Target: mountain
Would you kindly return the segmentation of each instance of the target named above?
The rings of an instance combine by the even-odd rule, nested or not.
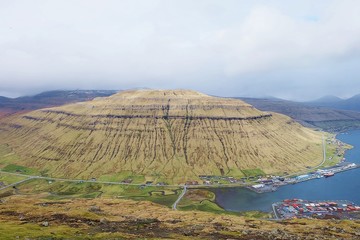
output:
[[[91,101],[38,110],[21,115],[7,118],[0,123],[0,143],[10,145],[20,157],[14,164],[40,169],[48,174],[55,176],[83,178],[97,177],[102,175],[123,176],[140,176],[148,180],[182,183],[189,179],[196,179],[200,175],[215,175],[244,176],[244,170],[250,171],[257,169],[269,174],[290,172],[316,165],[322,161],[321,133],[303,127],[288,117],[280,114],[263,112],[240,100],[214,97],[190,90],[135,90],[121,92],[108,97],[98,98]],[[0,163],[1,168],[6,163]]]
[[[311,102],[313,103],[328,104],[342,102],[340,101],[344,100],[336,96],[330,95],[326,95],[328,96],[325,96]]]
[[[29,96],[14,98],[8,98],[0,96],[0,117],[4,116],[18,112],[23,112],[47,107],[58,106],[69,103],[92,100],[92,98],[109,96],[117,92],[113,90],[68,90],[70,91],[62,90],[58,90],[56,91],[50,91],[41,93],[33,96]]]
[[[0,105],[1,103],[5,103],[11,100],[10,99],[10,98],[5,97],[1,96],[0,97]]]
[[[309,127],[321,128],[327,131],[342,131],[347,129],[352,128],[360,127],[360,112],[336,109],[333,109],[325,107],[314,106],[307,103],[302,103],[278,99],[274,100],[270,99],[246,98],[239,98],[251,104],[255,107],[263,111],[271,111],[287,115],[294,119],[303,125]]]
[[[325,107],[336,109],[348,110],[355,111],[360,111],[360,94],[359,94],[347,99],[342,99],[335,97],[324,97],[320,99],[306,103],[307,105]]]
[[[340,104],[335,105],[335,107],[343,109],[351,110],[360,111],[360,94],[356,95],[339,103]]]

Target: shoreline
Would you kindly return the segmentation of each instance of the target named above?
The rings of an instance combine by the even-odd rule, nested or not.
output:
[[[300,195],[295,193],[300,190],[306,192],[309,186],[313,185],[309,182],[304,188],[300,186],[294,188],[295,189],[292,194],[291,191],[292,187],[289,186],[286,190],[282,190],[280,194],[275,193],[267,196],[275,196],[269,198],[273,199],[277,199],[274,202],[287,198],[293,198],[314,199],[322,199],[321,194],[315,194],[319,197],[312,198],[310,194],[306,194],[305,193],[305,197],[303,192],[300,192]],[[360,129],[355,129],[351,131],[341,132],[334,134],[335,138],[345,144],[345,150],[343,153],[342,157],[346,156],[349,150],[351,150],[357,147],[357,137]],[[254,210],[265,212],[269,212],[261,204],[257,207],[253,208],[249,207],[247,203],[246,208],[242,207],[239,208],[232,204],[229,205],[222,200],[218,201],[218,195],[221,195],[222,192],[216,191],[217,187],[215,187],[213,192],[215,193],[216,197],[215,203],[219,206],[224,209],[228,208],[230,212],[231,211],[246,212]],[[349,158],[344,161],[340,161],[324,168],[319,168],[325,170],[336,170],[337,167],[342,166],[341,163],[351,164],[353,161],[356,167],[345,169],[341,171],[335,171],[335,173],[340,173],[358,169],[360,166],[358,159],[352,155],[348,155]],[[257,193],[251,189],[247,188],[250,192],[239,190],[240,192],[254,196],[249,199],[258,198],[256,194],[260,194],[262,193]],[[348,134],[352,135],[355,131],[354,138],[352,137],[348,139],[346,138],[338,138],[342,135]],[[359,200],[353,199],[353,197],[345,195],[346,196],[341,198],[348,198],[355,202],[360,203]],[[349,174],[353,175],[354,173],[349,173],[337,177],[342,178],[348,179]],[[324,185],[328,185],[326,181],[323,180],[320,186]],[[239,201],[242,201],[244,198],[240,197]],[[306,179],[305,181],[313,180],[314,179]],[[255,193],[256,195],[251,194],[251,192]],[[304,181],[300,181],[297,183],[304,182]],[[262,199],[261,195],[257,195],[261,198]],[[319,181],[315,184],[318,185]],[[225,196],[229,196],[226,193]],[[334,181],[331,179],[332,183]],[[356,170],[355,174],[357,174]],[[331,189],[331,185],[329,188]],[[264,197],[267,199],[268,197]],[[314,189],[311,190],[314,191]]]
[[[34,180],[38,179],[59,181],[70,182],[82,182],[104,184],[108,184],[128,186],[143,186],[146,188],[147,186],[151,187],[172,188],[184,188],[185,185],[163,185],[149,184],[149,185],[141,183],[136,184],[132,183],[113,182],[107,181],[88,180],[76,179],[71,179],[57,178],[38,176],[34,176],[23,174],[4,171],[0,171],[0,173],[16,175],[24,177],[33,177],[26,180]],[[251,189],[251,185],[256,184],[256,181],[250,181],[245,183],[234,183],[222,184],[208,185],[204,184],[194,185],[186,185],[188,190],[197,189],[201,189],[213,192],[215,197],[211,202],[215,204],[226,212],[233,213],[247,213],[254,212],[265,213],[269,213],[261,210],[238,211],[234,210],[227,210],[216,202],[217,195],[214,191],[211,191],[211,189],[232,188],[246,188],[253,191],[253,189]],[[296,176],[302,173],[310,173],[312,170],[317,169],[325,163],[327,159],[325,157],[325,161],[323,161],[318,165],[312,169],[308,169],[305,171],[291,174],[286,176]],[[337,140],[337,136],[342,133],[340,133],[333,135]],[[345,155],[346,151],[351,149],[352,148],[345,149],[343,157]],[[329,168],[336,166],[339,162],[337,162]],[[305,181],[316,179],[316,178],[309,179],[303,181]],[[303,182],[302,180],[295,183]],[[291,184],[289,183],[280,186]],[[350,146],[347,144],[343,146]],[[345,170],[351,170],[353,168]],[[257,192],[260,194],[263,192]]]

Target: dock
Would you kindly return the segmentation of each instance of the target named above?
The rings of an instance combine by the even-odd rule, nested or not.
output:
[[[336,166],[328,168],[322,169],[317,170],[316,172],[297,176],[294,176],[290,178],[283,179],[283,182],[278,179],[282,177],[277,178],[267,179],[263,181],[258,181],[257,184],[245,187],[255,192],[260,193],[271,192],[276,191],[279,187],[291,184],[295,184],[316,179],[318,179],[329,176],[329,177],[334,175],[337,173],[343,172],[360,168],[359,164],[352,163],[348,163],[340,166]]]

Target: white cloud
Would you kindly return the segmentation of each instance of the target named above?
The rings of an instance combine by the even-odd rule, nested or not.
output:
[[[226,72],[231,75],[236,75],[240,73],[255,71],[268,70],[274,68],[300,67],[312,65],[323,60],[327,61],[354,55],[360,48],[360,1],[352,1],[354,4],[345,4],[345,1],[335,3],[321,15],[317,21],[310,21],[306,19],[295,18],[274,8],[262,5],[254,7],[248,16],[238,26],[224,30],[219,33],[218,41],[222,43],[224,48],[224,55],[226,67]]]
[[[360,29],[360,1],[355,0],[289,1],[259,0],[255,1],[237,0],[201,0],[195,1],[185,0],[179,1],[157,0],[97,0],[27,1],[9,0],[0,2],[0,82],[2,92],[27,92],[58,88],[91,88],[164,87],[194,88],[199,90],[226,95],[257,94],[272,95],[281,94],[278,87],[270,88],[271,84],[281,86],[287,92],[295,85],[306,90],[314,79],[307,82],[302,79],[313,78],[314,69],[336,68],[338,60],[357,78],[360,73],[355,69],[353,61],[359,59]],[[316,72],[320,83],[328,81],[329,76],[341,75],[341,68],[333,71]],[[351,90],[360,91],[360,84]]]

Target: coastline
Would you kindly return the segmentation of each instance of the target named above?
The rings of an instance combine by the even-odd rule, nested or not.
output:
[[[243,188],[250,189],[250,186],[257,183],[256,180],[243,183],[235,183],[211,185],[200,184],[198,185],[188,185],[187,187],[189,191],[198,189],[212,192],[214,195],[214,197],[210,199],[206,199],[201,203],[204,203],[205,211],[212,211],[220,213],[226,212],[231,214],[235,212],[227,210],[223,207],[216,201],[217,197],[214,190],[215,189]],[[71,183],[72,182],[92,183],[116,185],[129,186],[139,187],[144,186],[144,192],[149,188],[147,187],[168,189],[170,190],[176,188],[182,187],[185,185],[159,185],[151,184],[153,185],[139,184],[130,184],[118,182],[102,181],[92,180],[70,179],[64,179],[47,177],[37,176],[32,176],[24,174],[20,174],[7,172],[2,173],[20,175],[24,177],[34,177],[28,180],[35,180],[62,181]],[[311,169],[307,169],[304,171],[298,172],[286,176],[295,176],[302,173],[308,173],[315,169],[322,166],[324,162],[321,163],[321,164]],[[252,213],[256,215],[262,215],[256,213],[267,213],[262,211],[241,211],[241,213],[235,211],[236,214],[247,213]],[[349,150],[354,147],[349,145],[350,144],[343,143],[347,148],[344,152],[344,154]],[[339,134],[333,135],[336,139]],[[187,208],[191,209],[190,204]],[[334,164],[331,166],[335,166],[338,162]],[[216,207],[212,206],[216,204]],[[147,198],[145,196],[144,200]],[[209,209],[205,207],[210,207]]]
[[[285,199],[295,198],[312,200],[325,199],[345,199],[360,204],[360,200],[359,195],[356,194],[360,183],[353,180],[358,179],[360,173],[359,169],[351,169],[354,171],[338,172],[339,176],[323,178],[313,181],[306,181],[301,184],[289,185],[281,187],[275,192],[261,193],[257,193],[245,188],[236,188],[236,187],[222,191],[214,187],[212,191],[216,194],[216,203],[223,208],[229,211],[244,211],[259,210],[264,212],[268,212],[272,209],[268,208],[272,203],[281,201]],[[358,158],[360,151],[359,145],[360,129],[358,129],[345,133],[337,133],[335,138],[346,144],[346,150],[344,153],[346,158],[345,163],[353,162],[354,163],[359,164],[360,162]]]

